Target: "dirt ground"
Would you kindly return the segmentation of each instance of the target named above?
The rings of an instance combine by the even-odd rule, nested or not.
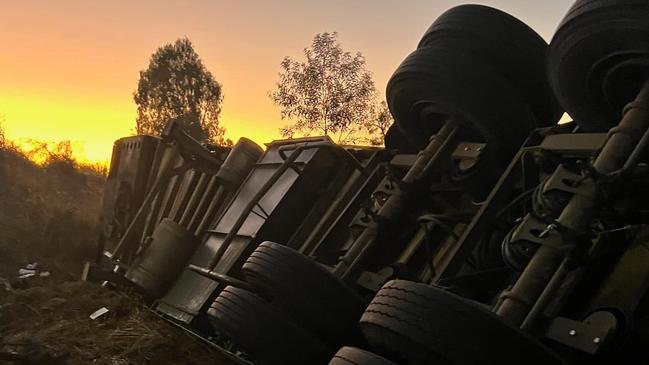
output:
[[[56,285],[35,286],[31,288],[1,293],[0,299],[0,332],[2,336],[0,356],[11,354],[23,360],[12,362],[18,364],[58,364],[75,365],[88,364],[111,365],[142,364],[227,364],[219,353],[177,328],[161,319],[137,300],[122,293],[104,288],[96,284],[87,282],[64,282]],[[102,306],[110,311],[94,320],[88,317]],[[0,361],[1,365],[13,363]]]
[[[107,364],[116,365],[137,364],[230,364],[220,353],[160,318],[135,296],[102,287],[98,284],[78,281],[84,262],[91,259],[95,253],[95,222],[100,206],[104,177],[94,172],[56,161],[44,167],[35,165],[18,153],[0,150],[0,365],[45,365],[49,364],[66,365]],[[34,262],[38,263],[38,272],[48,271],[50,276],[19,279],[19,270]],[[88,317],[103,306],[110,311],[94,320]]]

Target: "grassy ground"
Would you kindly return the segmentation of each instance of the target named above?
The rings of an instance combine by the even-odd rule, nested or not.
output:
[[[107,289],[93,283],[78,282],[83,263],[95,255],[95,222],[100,207],[104,177],[91,169],[80,168],[68,159],[53,159],[41,167],[16,151],[0,150],[0,365],[13,364],[105,365],[148,364],[228,364],[219,354],[182,331],[160,319],[135,297]],[[49,271],[52,276],[18,279],[18,270],[30,262],[38,262],[39,269]],[[89,318],[90,314],[104,306],[110,310],[107,314],[95,320]],[[2,282],[10,282],[13,290],[6,290]],[[21,361],[7,360],[16,354],[21,357]]]

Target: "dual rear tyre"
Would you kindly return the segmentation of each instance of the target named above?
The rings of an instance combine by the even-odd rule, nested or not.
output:
[[[560,25],[551,42],[549,56],[549,74],[555,94],[566,110],[577,122],[583,130],[591,132],[604,132],[616,125],[620,121],[624,106],[633,100],[649,76],[649,2],[642,0],[577,0],[570,9]]]
[[[526,25],[510,15],[489,7],[477,5],[462,5],[449,10],[439,17],[431,26],[422,39],[417,50],[410,54],[395,71],[387,86],[387,102],[398,127],[419,148],[425,146],[430,136],[438,131],[444,122],[451,120],[462,125],[461,138],[467,141],[487,143],[489,152],[487,157],[491,162],[501,166],[507,164],[533,129],[556,123],[563,113],[553,95],[545,73],[545,62],[548,46],[542,38]]]
[[[261,244],[251,255],[242,267],[242,273],[249,283],[256,289],[270,297],[273,304],[283,312],[305,328],[319,336],[334,349],[345,345],[360,345],[363,341],[357,323],[367,304],[349,287],[325,268],[314,261],[286,246],[267,241]]]

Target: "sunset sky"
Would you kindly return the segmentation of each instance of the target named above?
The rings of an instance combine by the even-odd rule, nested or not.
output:
[[[7,134],[11,139],[73,140],[78,157],[92,162],[109,160],[114,139],[133,133],[136,109],[131,96],[137,85],[139,71],[147,66],[149,57],[159,46],[185,36],[192,40],[205,65],[222,85],[225,97],[221,122],[227,129],[227,137],[235,140],[244,135],[260,143],[279,138],[278,128],[287,122],[280,120],[279,111],[266,96],[276,81],[280,62],[285,55],[300,57],[303,48],[309,45],[315,33],[337,30],[343,49],[362,52],[367,60],[367,68],[373,73],[377,88],[383,94],[387,80],[401,60],[415,48],[421,35],[436,17],[448,8],[466,2],[438,0],[386,0],[254,1],[186,0],[110,1],[64,0],[18,1],[0,0],[0,115],[4,115]],[[504,10],[526,22],[548,41],[572,0],[494,0],[477,2]]]

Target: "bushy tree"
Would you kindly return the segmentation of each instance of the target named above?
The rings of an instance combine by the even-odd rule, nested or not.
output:
[[[386,134],[389,128],[394,122],[393,118],[388,108],[386,101],[379,101],[374,107],[371,115],[365,124],[365,128],[368,134],[366,140],[370,145],[375,146],[383,145]]]
[[[315,132],[326,135],[331,135],[340,143],[356,142],[357,133],[361,132],[370,116],[375,93],[375,86],[370,72],[365,69],[365,59],[361,53],[352,54],[343,50],[337,39],[337,32],[329,33],[324,32],[315,36],[310,47],[304,49],[305,61],[301,62],[286,56],[281,63],[281,69],[276,87],[269,95],[274,104],[281,107],[281,119],[290,119],[292,123],[280,129],[283,136],[289,138],[298,132],[307,135]]]
[[[134,93],[134,100],[137,105],[136,133],[159,135],[169,120],[176,120],[195,138],[200,141],[208,141],[219,144],[227,144],[224,138],[225,130],[219,123],[219,117],[223,98],[221,86],[203,64],[189,39],[183,38],[161,47],[152,55],[147,69],[140,71],[140,78],[137,89]]]
[[[57,141],[47,141],[32,139],[27,139],[22,151],[26,157],[45,166],[53,165],[56,164],[67,165],[74,169],[77,163],[73,155],[73,150],[71,141],[67,140]]]

